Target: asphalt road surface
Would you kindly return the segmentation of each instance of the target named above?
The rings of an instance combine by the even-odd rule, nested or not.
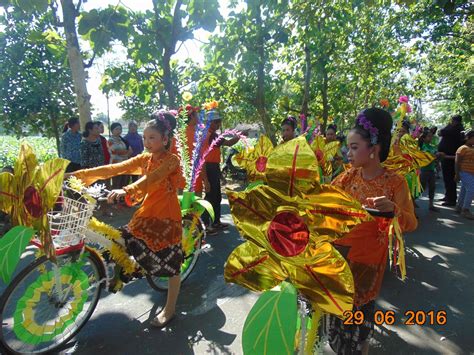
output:
[[[247,314],[259,295],[235,285],[224,284],[223,269],[227,256],[242,240],[232,225],[228,230],[207,238],[207,244],[193,273],[182,286],[177,309],[178,315],[166,329],[158,330],[150,327],[149,322],[165,303],[166,294],[152,290],[145,280],[133,281],[117,294],[104,293],[92,318],[75,338],[63,349],[62,354],[132,354],[241,354],[241,332]],[[474,353],[474,264],[474,222],[463,219],[451,209],[442,208],[440,213],[429,212],[426,198],[421,198],[418,202],[419,227],[417,231],[406,235],[407,255],[407,280],[403,282],[387,272],[377,304],[377,309],[394,311],[396,322],[392,325],[376,326],[374,338],[371,343],[370,354],[465,354]],[[447,311],[447,321],[445,325],[404,325],[411,311],[431,311]],[[104,221],[117,225],[124,224],[132,211],[124,211],[120,216]],[[223,222],[232,223],[227,201],[223,200]],[[326,343],[324,353],[333,354]]]

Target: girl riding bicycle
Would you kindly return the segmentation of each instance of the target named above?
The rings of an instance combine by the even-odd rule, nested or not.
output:
[[[338,176],[332,183],[348,192],[366,207],[376,209],[382,212],[394,212],[402,232],[413,231],[417,226],[417,222],[407,183],[404,178],[385,169],[381,164],[387,157],[389,153],[391,138],[392,119],[389,113],[381,109],[371,108],[361,112],[357,117],[355,126],[348,135],[348,159],[352,165],[351,169]],[[344,325],[342,320],[331,316],[329,335],[330,345],[337,354],[368,354],[368,342],[373,333],[374,325],[375,300],[379,294],[387,259],[389,241],[388,236],[390,221],[384,218],[376,218],[375,221],[359,224],[345,237],[334,242],[346,256],[353,274],[355,288],[354,307],[353,311],[362,311],[364,315],[364,323],[360,325]]]
[[[174,116],[166,111],[157,111],[151,115],[152,120],[148,122],[144,131],[144,144],[148,152],[139,155],[123,162],[96,168],[77,171],[73,175],[79,178],[88,186],[98,180],[110,178],[119,175],[143,175],[139,180],[121,189],[113,190],[108,197],[109,203],[124,198],[134,203],[142,202],[140,208],[136,211],[128,225],[121,228],[122,235],[125,240],[127,250],[148,273],[154,276],[169,277],[169,287],[166,305],[158,315],[151,321],[151,325],[161,328],[168,324],[174,317],[176,303],[180,287],[180,269],[183,258],[183,253],[181,247],[182,229],[181,222],[181,211],[177,193],[180,176],[179,158],[169,151],[176,123]]]

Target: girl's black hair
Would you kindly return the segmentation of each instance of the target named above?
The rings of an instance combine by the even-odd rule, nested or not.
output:
[[[424,143],[424,139],[429,135],[427,134],[433,134],[433,133],[428,127],[424,128],[422,133],[418,139],[418,145],[420,149],[421,149]]]
[[[99,121],[94,121],[94,124],[97,124],[99,126],[103,125],[102,126],[105,124],[103,122],[98,120]]]
[[[292,116],[289,116],[283,120],[281,124],[281,128],[284,125],[288,125],[292,127],[293,130],[297,129],[296,128],[296,118]]]
[[[176,127],[176,119],[174,115],[167,111],[163,110],[159,110],[154,112],[151,116],[151,120],[146,124],[146,128],[152,128],[158,131],[164,136],[168,136],[168,142],[165,148],[168,149],[170,148],[173,136],[174,130]],[[165,121],[167,121],[167,125]]]
[[[94,126],[98,125],[98,122],[96,121],[90,121],[86,123],[83,133],[83,137],[86,138],[90,135],[90,131],[94,128]]]
[[[335,131],[333,132],[337,132],[337,126],[334,124],[329,124],[326,129],[326,134],[329,129],[331,129]]]
[[[472,138],[473,136],[474,138],[474,131],[473,129],[469,129],[464,132],[464,137],[466,141]]]
[[[406,129],[409,134],[410,131],[410,124],[407,120],[403,120],[402,123],[402,127]]]
[[[122,128],[122,125],[120,123],[116,122],[115,122],[111,124],[111,133],[115,128],[119,127]]]
[[[78,123],[79,123],[79,118],[75,117],[71,118],[69,118],[67,123],[64,125],[63,129],[63,133],[64,133],[71,127]]]
[[[387,158],[390,150],[391,138],[391,130],[393,122],[390,113],[382,109],[378,108],[370,108],[364,110],[361,112],[371,124],[373,127],[377,128],[378,132],[377,137],[377,142],[380,146],[380,153],[379,157],[381,162],[385,161]],[[358,134],[366,141],[372,146],[370,132],[367,130],[356,121],[356,123],[354,127],[351,131]]]

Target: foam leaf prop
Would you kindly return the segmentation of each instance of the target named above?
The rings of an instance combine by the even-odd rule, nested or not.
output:
[[[291,284],[283,283],[281,292],[277,291],[267,291],[262,294],[252,308],[245,322],[242,337],[242,343],[244,354],[294,354],[295,337],[297,325],[297,294],[295,289]]]
[[[0,276],[5,283],[9,283],[15,269],[20,259],[23,252],[33,236],[35,232],[33,228],[22,226],[15,226],[0,239],[0,253],[1,257],[0,266]]]

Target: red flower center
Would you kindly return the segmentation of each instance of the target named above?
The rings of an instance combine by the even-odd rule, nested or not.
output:
[[[261,156],[257,159],[256,164],[256,170],[261,173],[265,171],[268,158],[264,156]]]
[[[302,218],[291,212],[281,212],[276,215],[271,222],[267,234],[268,240],[275,251],[279,254],[286,257],[295,256],[303,252],[307,245],[309,240],[309,231]]]
[[[39,218],[42,214],[42,204],[41,197],[39,193],[33,186],[30,186],[25,190],[24,195],[23,202],[24,204],[26,209],[31,216],[35,218]]]
[[[324,160],[324,153],[322,151],[318,149],[315,153],[316,156],[318,161],[321,162],[325,161]]]

